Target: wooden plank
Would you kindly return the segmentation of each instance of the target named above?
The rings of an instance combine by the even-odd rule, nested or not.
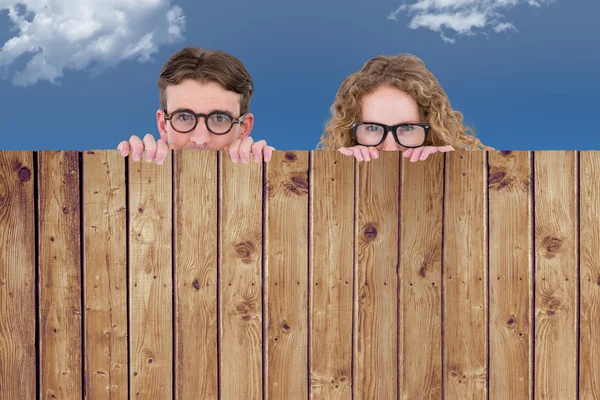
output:
[[[444,319],[444,398],[453,399],[484,399],[487,395],[486,383],[487,379],[487,213],[486,205],[487,179],[486,152],[474,150],[458,150],[446,154],[444,237],[443,249]]]
[[[399,152],[381,152],[378,160],[356,163],[356,180],[355,203],[356,211],[354,265],[356,279],[354,283],[354,313],[355,317],[354,332],[354,398],[397,399],[398,361],[398,335],[397,322],[398,295],[397,286],[398,248]]]
[[[400,335],[399,340],[400,357],[399,366],[400,399],[442,399],[442,238],[444,179],[444,153],[438,153],[429,156],[424,162],[411,162],[403,156],[402,163],[400,213],[401,217],[399,289],[400,293],[399,326]]]
[[[276,151],[269,163],[265,164],[266,172],[265,217],[265,271],[264,275],[266,335],[265,350],[267,363],[264,367],[266,399],[306,399],[308,395],[308,319],[308,178],[309,152],[305,151],[288,152]]]
[[[2,393],[7,399],[32,399],[36,397],[36,380],[35,321],[36,315],[35,292],[35,254],[34,176],[33,153],[29,151],[0,151],[0,386]]]
[[[82,341],[80,225],[79,153],[75,151],[39,151],[38,156],[38,165],[39,211],[38,215],[39,243],[39,269],[40,313],[39,317],[40,381],[40,398],[82,399]]]
[[[580,291],[580,399],[595,399],[600,398],[600,327],[600,255],[599,251],[600,247],[600,188],[600,151],[581,151],[580,157]]]
[[[175,252],[176,322],[176,371],[176,398],[180,400],[218,399],[217,289],[217,178],[217,153],[213,151],[185,151],[177,150],[173,152],[174,158],[174,186]]]
[[[85,356],[84,367],[85,396],[91,399],[126,399],[128,394],[127,282],[126,192],[125,169],[125,161],[118,151],[87,151],[83,153],[83,164],[82,168],[83,182],[82,192],[83,202],[83,237],[84,314]]]
[[[489,211],[490,279],[489,283],[490,311],[490,399],[531,399],[533,384],[532,377],[533,353],[532,343],[533,333],[533,291],[532,188],[531,153],[526,151],[493,151],[488,153],[489,175]]]
[[[310,268],[309,285],[310,376],[311,382],[310,397],[316,399],[352,399],[352,344],[353,304],[354,188],[354,158],[332,151],[311,151],[310,176],[310,251],[309,262]]]
[[[172,364],[173,360],[173,352],[172,265],[172,155],[169,153],[163,165],[141,161],[135,162],[128,158],[129,176],[129,247],[130,367],[130,398],[141,399],[171,399],[173,388]]]
[[[535,219],[535,314],[535,380],[534,398],[542,398],[567,400],[577,398],[577,330],[578,316],[577,303],[578,291],[577,229],[578,217],[577,208],[578,186],[577,153],[573,151],[536,151],[534,155]]]
[[[219,154],[220,174],[220,245],[219,264],[220,272],[219,284],[220,290],[220,356],[221,396],[222,400],[257,399],[263,398],[262,377],[262,244],[262,195],[263,189],[262,164],[234,164],[226,151]]]

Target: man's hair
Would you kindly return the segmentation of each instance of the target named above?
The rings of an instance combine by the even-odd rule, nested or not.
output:
[[[163,67],[158,80],[158,86],[160,97],[160,106],[164,111],[167,107],[166,88],[170,85],[176,85],[187,79],[192,79],[202,83],[214,82],[220,85],[226,90],[241,94],[241,114],[249,113],[250,102],[254,89],[251,77],[241,61],[233,56],[219,50],[207,50],[192,46],[184,48],[176,53],[167,61]]]

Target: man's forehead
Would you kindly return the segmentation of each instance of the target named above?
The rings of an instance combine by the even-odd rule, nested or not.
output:
[[[237,93],[226,90],[217,83],[212,82],[206,83],[202,83],[191,80],[185,80],[179,84],[167,86],[166,91],[167,102],[169,111],[179,109],[190,109],[196,112],[209,112],[216,109],[230,112],[234,114],[239,113],[240,109],[241,95]]]

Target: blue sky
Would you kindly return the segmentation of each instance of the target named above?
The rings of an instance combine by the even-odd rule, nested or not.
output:
[[[163,64],[174,52],[188,45],[225,50],[242,60],[252,76],[257,89],[250,107],[256,118],[253,139],[264,139],[278,149],[314,150],[330,113],[329,108],[342,81],[370,58],[379,54],[412,53],[422,58],[446,91],[453,107],[464,114],[466,124],[472,126],[483,143],[500,150],[600,150],[600,132],[596,126],[600,94],[599,1],[591,0],[306,0],[300,2],[221,0],[217,2],[140,0],[133,7],[130,0],[111,0],[111,9],[101,0],[78,0],[65,7],[60,0],[47,0],[48,8],[37,9],[33,0],[0,0],[0,117],[2,121],[2,150],[61,150],[112,149],[132,135],[157,134],[155,112],[158,106],[157,78]],[[126,53],[131,57],[119,60],[118,55]]]

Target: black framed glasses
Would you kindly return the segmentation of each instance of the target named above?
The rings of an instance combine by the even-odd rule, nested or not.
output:
[[[214,111],[208,114],[196,113],[190,110],[184,109],[186,110],[176,110],[170,116],[165,109],[165,120],[170,122],[174,130],[180,133],[188,133],[194,130],[198,123],[200,117],[204,118],[206,128],[212,133],[218,135],[223,135],[228,133],[233,128],[234,124],[241,123],[244,121],[245,114],[242,114],[239,118],[235,118],[229,114],[221,111]]]
[[[423,123],[406,123],[389,126],[384,124],[371,122],[358,122],[353,124],[352,128],[356,142],[360,145],[367,146],[377,146],[385,140],[390,131],[397,143],[406,148],[415,148],[423,146],[425,143],[427,135],[430,129],[430,125]]]

